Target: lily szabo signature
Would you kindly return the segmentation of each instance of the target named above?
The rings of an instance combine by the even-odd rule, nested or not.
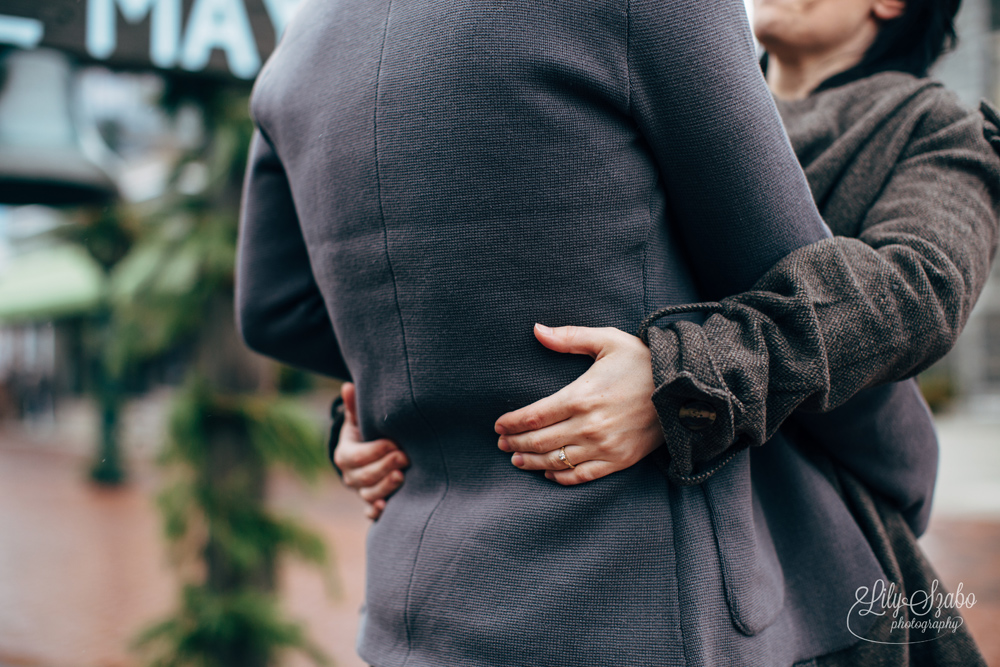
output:
[[[934,579],[928,590],[915,589],[907,596],[902,593],[895,583],[879,579],[871,587],[861,586],[856,591],[856,600],[847,617],[847,629],[856,637],[870,642],[888,644],[918,643],[935,640],[948,631],[954,633],[965,621],[956,610],[975,606],[976,601],[975,593],[963,593],[964,583],[959,583],[954,593],[942,591],[939,580]],[[881,617],[891,613],[893,620],[891,631],[906,630],[901,641],[878,641],[866,638],[852,628],[852,619],[859,619],[872,615]]]

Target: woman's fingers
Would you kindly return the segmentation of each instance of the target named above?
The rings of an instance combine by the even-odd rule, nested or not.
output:
[[[386,504],[385,500],[380,499],[368,504],[365,513],[368,518],[373,521],[378,519],[385,508]]]
[[[366,502],[371,503],[384,499],[395,491],[402,485],[404,478],[402,471],[398,470],[393,470],[386,475],[377,483],[373,485],[363,487],[359,489],[359,494]]]
[[[520,465],[516,459],[513,463],[523,470],[545,470],[545,478],[565,486],[580,484],[592,481],[608,475],[621,469],[619,465],[611,461],[587,459],[590,448],[571,445],[565,447],[566,458],[575,465],[571,468],[564,464],[558,456],[559,450],[545,454],[515,454],[514,459],[520,458]]]
[[[565,486],[580,484],[596,480],[620,469],[610,462],[597,460],[598,461],[588,461],[578,464],[575,468],[556,471],[547,471],[544,477]]]
[[[596,358],[605,352],[606,348],[614,343],[616,336],[623,334],[620,330],[612,328],[595,328],[579,326],[567,326],[552,328],[536,323],[534,327],[535,338],[546,347],[555,351],[565,353],[587,355]]]
[[[377,485],[392,472],[400,470],[408,465],[408,460],[401,451],[396,450],[388,453],[370,464],[344,471],[343,480],[346,485],[352,488],[361,489]]]
[[[541,454],[555,450],[564,445],[583,444],[584,435],[580,418],[572,417],[556,424],[532,431],[517,434],[501,436],[498,441],[498,446],[502,451],[514,453],[515,452]]]
[[[357,428],[346,423],[341,432],[341,436],[334,451],[334,462],[340,470],[345,472],[368,465],[395,451],[400,451],[398,447],[392,440],[382,439],[366,442],[361,440],[361,435]]]
[[[578,408],[573,398],[576,387],[571,383],[557,392],[536,402],[500,417],[495,424],[495,432],[501,435],[509,435],[538,430],[561,422],[574,415]]]
[[[356,388],[354,384],[346,381],[341,388],[341,396],[344,402],[345,413],[347,423],[356,427],[358,426],[357,410],[356,403]]]
[[[577,445],[567,445],[543,454],[535,454],[515,453],[512,457],[512,462],[515,466],[524,470],[546,470],[557,471],[570,469],[569,465],[561,460],[559,454],[564,449],[567,460],[577,467],[589,459],[592,453],[588,453],[589,447]]]

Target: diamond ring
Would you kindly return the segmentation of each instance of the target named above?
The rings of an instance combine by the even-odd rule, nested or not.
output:
[[[567,465],[569,469],[573,469],[577,466],[568,460],[565,450],[565,446],[559,448],[558,457],[561,462]]]

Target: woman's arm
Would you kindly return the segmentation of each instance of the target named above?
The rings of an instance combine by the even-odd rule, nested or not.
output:
[[[647,329],[655,386],[653,400],[670,456],[670,476],[677,484],[703,482],[737,450],[767,441],[793,410],[826,411],[840,405],[863,388],[911,376],[943,356],[956,340],[985,282],[997,242],[1000,199],[1000,160],[985,138],[982,118],[942,103],[924,118],[879,198],[863,222],[859,238],[834,237],[797,249],[764,274],[753,290],[713,303],[666,308],[662,313],[715,312],[703,325],[683,321]],[[593,456],[604,462],[613,449],[617,470],[630,465],[636,451],[648,451],[648,441],[626,437],[616,396],[626,377],[603,383],[613,370],[600,367],[618,344],[611,341],[592,347],[599,358],[585,375],[556,394],[500,418],[501,450],[515,452],[515,466],[554,471],[550,476],[563,483],[585,482],[590,475],[565,468],[554,455],[559,446],[580,442],[596,445],[585,451],[577,447],[569,459],[578,463]],[[612,339],[595,329],[564,328],[556,334],[598,342]],[[645,388],[647,379],[632,377],[632,387]],[[995,125],[988,122],[985,131],[997,142]],[[598,439],[589,427],[590,423],[602,423]]]
[[[983,138],[981,119],[944,104],[925,121],[863,227],[861,238],[801,243],[815,229],[808,214],[803,227],[784,217],[755,217],[768,205],[755,203],[748,192],[735,201],[724,196],[741,188],[726,177],[748,173],[758,193],[794,211],[799,202],[780,187],[785,181],[758,158],[713,180],[706,169],[712,154],[706,147],[701,163],[682,149],[683,164],[674,164],[669,134],[662,137],[655,112],[639,123],[661,162],[677,227],[695,261],[691,265],[710,295],[724,296],[747,288],[767,271],[756,290],[724,301],[704,327],[682,322],[649,333],[655,383],[654,401],[671,459],[670,475],[677,483],[699,483],[741,448],[765,442],[797,405],[810,410],[828,410],[844,402],[862,388],[912,375],[942,356],[954,342],[982,286],[996,241],[997,157]],[[610,423],[616,406],[594,401],[594,394],[572,385],[563,392],[500,418],[501,449],[525,454],[513,462],[532,469],[560,470],[551,446],[586,438],[585,421],[569,429],[571,415],[604,413],[597,421]],[[585,481],[577,470],[554,473],[559,482]],[[764,140],[748,130],[741,150],[755,156],[753,140]],[[719,203],[691,207],[706,192],[714,192]],[[704,303],[666,312],[707,311]],[[773,269],[767,263],[801,248]],[[724,206],[731,206],[729,219],[716,213]],[[685,423],[682,415],[706,415]],[[711,133],[693,119],[703,137]],[[657,94],[646,95],[653,109]],[[605,441],[596,452],[613,446]],[[728,265],[741,271],[718,270]]]
[[[987,278],[997,242],[998,205],[1000,201],[1000,160],[985,138],[982,118],[947,103],[931,106],[881,194],[863,222],[859,238],[836,237],[801,248],[779,262],[751,290],[710,307],[716,312],[701,326],[680,322],[648,330],[657,390],[653,397],[664,426],[675,474],[697,479],[697,469],[732,447],[755,445],[765,442],[793,410],[827,411],[841,404],[862,388],[915,375],[945,354],[955,342]],[[706,430],[692,433],[663,418],[693,399],[707,402],[716,413],[716,422]],[[995,135],[996,129],[989,123],[985,131]]]
[[[259,129],[254,135],[249,157],[242,204],[236,278],[237,325],[248,347],[282,362],[314,372],[343,379],[351,378],[341,354],[323,299],[315,282],[285,172],[273,148]]]

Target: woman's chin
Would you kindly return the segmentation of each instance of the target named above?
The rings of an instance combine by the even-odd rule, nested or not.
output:
[[[780,31],[773,30],[768,26],[761,28],[754,27],[754,35],[757,41],[766,52],[773,55],[781,53],[794,52],[796,49],[795,45],[790,43],[787,39],[783,39]]]
[[[752,24],[754,36],[768,51],[790,41],[794,41],[795,32],[793,23],[779,11],[768,11],[758,10],[754,15]]]

